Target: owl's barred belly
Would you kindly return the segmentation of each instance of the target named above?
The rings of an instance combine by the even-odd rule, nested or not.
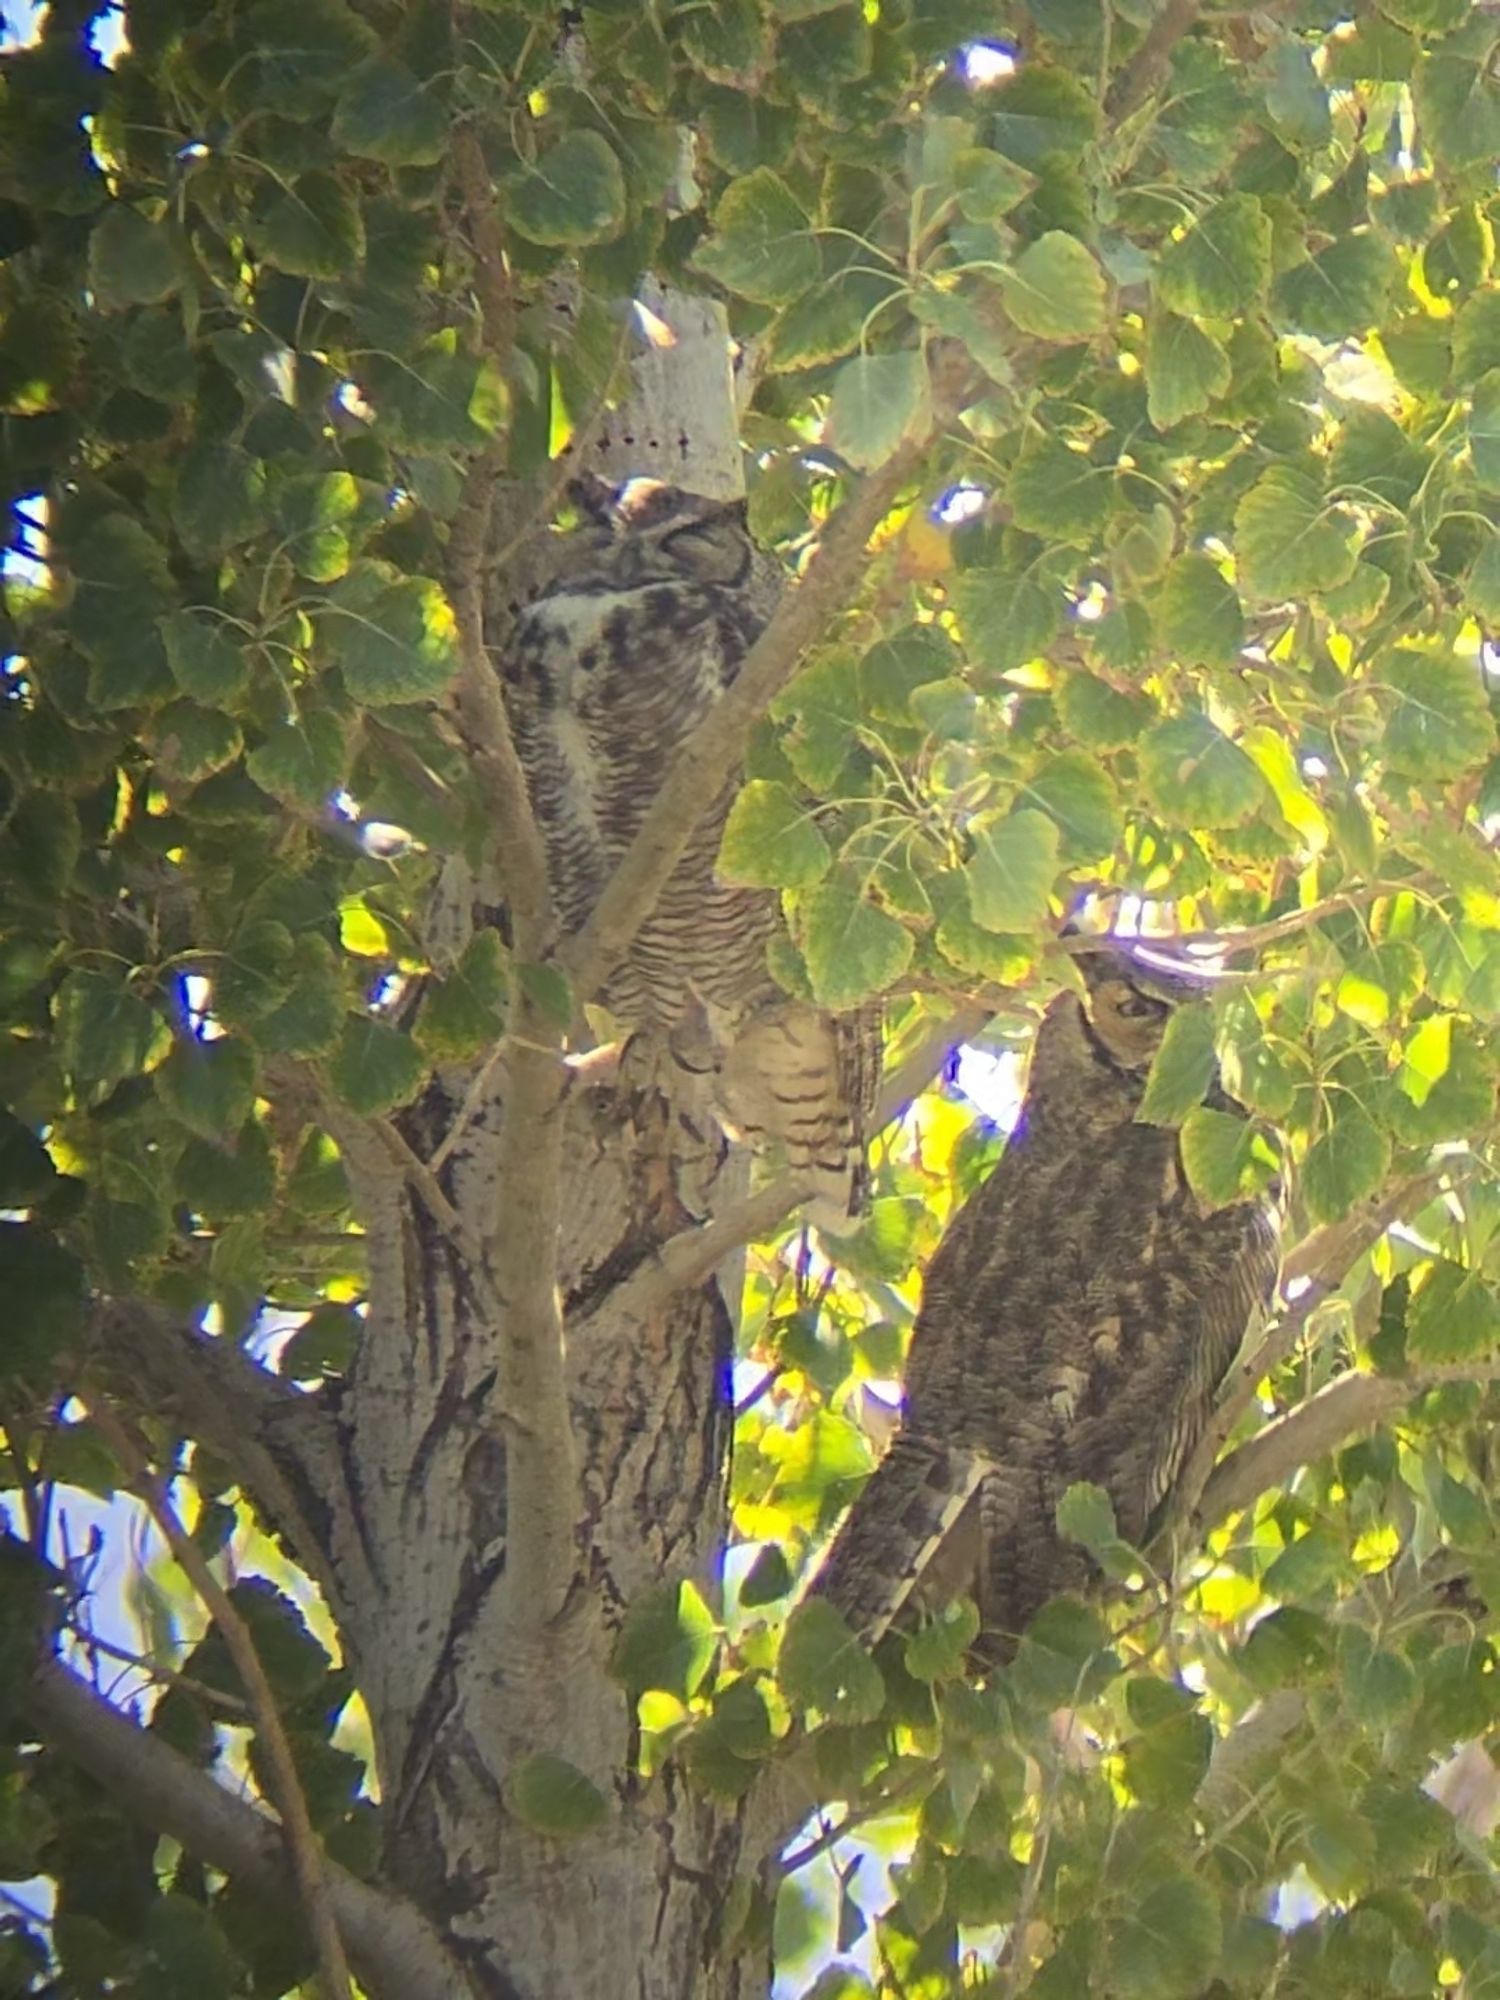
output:
[[[582,928],[635,837],[682,747],[724,692],[773,611],[784,582],[779,566],[750,541],[742,510],[648,482],[634,482],[615,496],[581,495],[586,523],[557,542],[553,580],[519,619],[503,672],[507,704],[549,864],[555,906],[567,934]],[[879,1074],[879,1021],[871,1009],[842,1023],[782,994],[769,975],[765,949],[783,921],[776,892],[731,887],[716,880],[714,863],[739,774],[716,799],[601,997],[624,1028],[648,1028],[694,1044],[684,1070],[712,1071],[725,1124],[777,1153],[812,1184],[820,1222],[847,1227],[863,1186],[865,1119]],[[874,1048],[853,1059],[860,1036]]]

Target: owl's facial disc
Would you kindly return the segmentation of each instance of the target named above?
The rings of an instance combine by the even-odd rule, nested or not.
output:
[[[1172,1009],[1169,1003],[1142,992],[1124,978],[1105,978],[1093,987],[1087,1005],[1094,1035],[1111,1059],[1122,1068],[1145,1069],[1150,1065],[1161,1042]]]

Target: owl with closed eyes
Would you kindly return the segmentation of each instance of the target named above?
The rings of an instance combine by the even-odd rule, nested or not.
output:
[[[502,663],[506,701],[548,861],[555,907],[565,936],[581,929],[637,832],[678,752],[735,676],[780,599],[785,573],[749,536],[744,509],[646,479],[613,491],[594,481],[572,489],[580,525],[558,539],[548,579],[521,613]],[[660,1033],[682,1071],[705,1072],[723,1124],[761,1149],[778,1152],[811,1188],[811,1214],[824,1228],[847,1230],[859,1213],[864,1176],[865,1128],[882,1062],[879,1013],[868,1008],[836,1016],[787,995],[769,975],[766,949],[783,922],[777,893],[720,882],[715,866],[724,824],[742,775],[731,772],[601,998],[623,1028]]]
[[[1080,954],[1085,994],[1061,993],[1038,1027],[1021,1117],[997,1166],[954,1215],[930,1264],[910,1346],[902,1428],[850,1513],[811,1589],[833,1603],[868,1644],[892,1625],[967,1592],[980,1608],[979,1659],[1003,1662],[1034,1613],[1051,1596],[1090,1582],[1091,1558],[1059,1534],[1055,1509],[1070,1485],[1089,1481],[1109,1493],[1121,1537],[1141,1547],[1168,1516],[1175,1482],[1209,1422],[1219,1389],[1250,1327],[1269,1305],[1279,1269],[1279,1218],[1271,1195],[1205,1214],[1184,1179],[1176,1131],[1136,1121],[1149,1069],[1171,1012],[1196,990],[1120,951]],[[1239,1109],[1216,1091],[1211,1102],[1230,1113]]]

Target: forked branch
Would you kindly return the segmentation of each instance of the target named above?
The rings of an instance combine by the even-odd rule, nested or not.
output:
[[[247,1886],[273,1908],[284,1904],[291,1883],[283,1830],[259,1808],[235,1796],[171,1748],[163,1738],[138,1726],[70,1669],[50,1659],[40,1666],[20,1696],[22,1709],[38,1735],[89,1774],[136,1819]],[[440,1938],[409,1903],[386,1887],[361,1881],[333,1863],[324,1862],[328,1899],[362,1984],[374,2000],[459,2000],[472,1990],[461,1967],[450,1958]]]

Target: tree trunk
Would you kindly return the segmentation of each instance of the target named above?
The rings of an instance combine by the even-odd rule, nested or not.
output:
[[[636,1319],[611,1301],[687,1219],[674,1193],[673,1123],[650,1078],[573,1085],[563,1099],[567,1199],[558,1269],[566,1308],[570,1397],[584,1514],[577,1531],[578,1578],[562,1614],[520,1649],[502,1617],[506,1449],[495,1413],[505,1402],[498,1331],[463,1260],[387,1156],[357,1127],[339,1131],[370,1245],[371,1304],[358,1362],[336,1417],[344,1488],[332,1510],[331,1581],[339,1621],[372,1721],[386,1812],[389,1874],[458,1945],[478,1993],[497,1996],[626,1995],[665,2000],[739,1992],[732,1971],[712,1972],[718,1922],[738,1863],[737,1818],[689,1793],[670,1769],[647,1784],[635,1775],[637,1732],[631,1701],[606,1668],[621,1608],[664,1579],[693,1578],[712,1602],[726,1523],[732,1323],[716,1281],[679,1292],[665,1308]],[[563,1757],[600,1788],[612,1810],[597,1830],[565,1842],[536,1835],[506,1808],[506,1776],[533,1751]],[[484,1095],[439,1177],[470,1242],[485,1242],[505,1192],[496,1175],[499,1093]],[[461,1113],[464,1092],[435,1086],[407,1122],[410,1143],[424,1157]],[[708,1170],[732,1179],[734,1163],[718,1154]]]

